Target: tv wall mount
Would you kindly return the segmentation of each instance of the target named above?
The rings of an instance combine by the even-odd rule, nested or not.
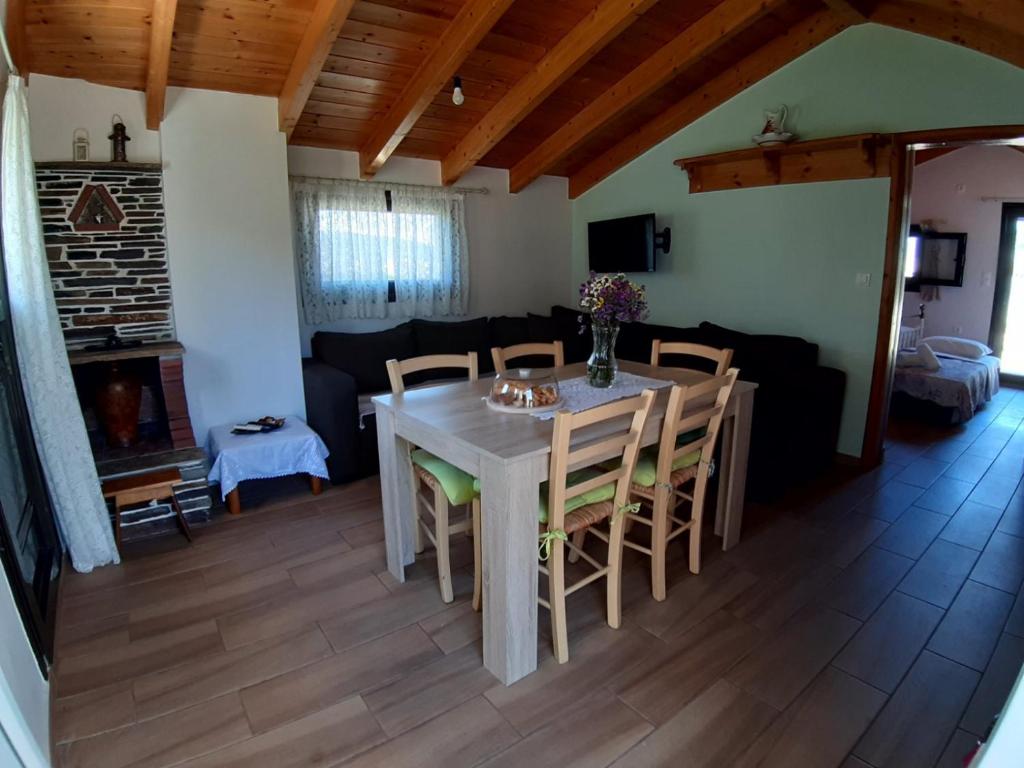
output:
[[[655,232],[654,237],[654,247],[656,251],[661,250],[665,255],[669,254],[671,246],[671,230],[669,227],[665,227],[661,232]]]

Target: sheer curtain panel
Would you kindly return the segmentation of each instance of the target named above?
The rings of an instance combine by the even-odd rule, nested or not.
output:
[[[64,541],[76,570],[86,572],[105,564],[119,562],[107,509],[104,503],[59,324],[45,252],[30,145],[29,119],[24,80],[11,74],[4,102],[0,170],[2,181],[2,227],[4,258],[16,348],[36,444]]]
[[[305,317],[311,325],[344,318],[386,318],[390,314],[405,317],[464,315],[468,307],[468,259],[464,192],[436,187],[293,177],[292,186],[301,287]]]

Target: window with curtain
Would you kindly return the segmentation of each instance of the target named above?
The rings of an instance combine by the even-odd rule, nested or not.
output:
[[[401,317],[465,315],[468,305],[468,260],[463,193],[447,188],[293,177],[291,184],[294,208],[301,287],[306,322],[318,324],[344,318],[387,318],[390,304]]]

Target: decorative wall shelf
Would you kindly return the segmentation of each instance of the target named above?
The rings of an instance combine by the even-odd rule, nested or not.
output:
[[[67,170],[100,171],[141,171],[145,172],[162,171],[162,163],[119,162],[75,161],[67,161],[48,161],[35,163],[36,170]]]
[[[96,350],[72,350],[67,353],[71,365],[76,365],[100,362],[110,362],[131,359],[137,359],[151,357],[181,357],[185,351],[184,345],[176,341],[169,341],[144,344],[138,346]]]
[[[884,134],[859,134],[827,139],[798,142],[774,148],[754,148],[676,160],[675,164],[689,175],[691,193],[788,184],[881,177],[888,177],[892,137]]]

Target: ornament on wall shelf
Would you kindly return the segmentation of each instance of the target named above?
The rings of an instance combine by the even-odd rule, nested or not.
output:
[[[73,133],[73,152],[72,157],[75,162],[86,162],[90,159],[89,154],[90,148],[88,131],[81,127],[75,129]]]
[[[76,202],[67,218],[76,232],[118,232],[125,215],[104,185],[85,184]]]
[[[126,143],[131,140],[126,131],[126,127],[121,116],[116,114],[112,116],[112,133],[108,138],[112,143],[112,162],[127,162],[126,151]]]
[[[753,141],[762,147],[776,147],[788,144],[795,138],[794,134],[785,130],[785,122],[788,116],[788,107],[783,103],[777,110],[766,110],[764,114],[765,122],[761,133],[753,137]]]

